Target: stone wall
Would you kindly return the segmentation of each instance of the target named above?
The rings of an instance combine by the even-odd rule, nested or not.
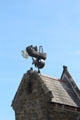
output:
[[[14,100],[13,99],[13,103],[12,105],[15,112],[16,120],[48,120],[48,108],[47,104],[49,100],[50,102],[51,97],[51,93],[48,91],[45,95],[41,81],[39,80],[40,78],[37,74],[36,76],[36,72],[33,74],[29,72],[29,73],[24,75],[23,78],[21,85],[18,90],[16,94],[16,96]]]
[[[50,104],[49,103],[48,109],[49,107],[48,112],[49,116],[49,120],[77,120],[78,115],[79,117],[80,112],[75,111],[67,109],[55,107],[54,105]]]
[[[43,97],[36,100],[33,100],[25,101],[25,105],[24,103],[23,108],[16,112],[16,120],[77,120],[78,116],[80,113],[79,113],[69,110],[57,108],[53,107],[55,106],[50,105],[50,104],[47,100],[46,102],[45,96],[41,96]]]
[[[16,120],[48,120],[48,100],[47,102],[48,98],[47,100],[47,95],[42,94],[44,95],[42,95],[38,98],[36,99],[32,98],[34,99],[29,99],[28,97],[28,100],[25,96],[24,103],[22,99],[22,104],[20,104],[21,107],[16,108],[15,112],[16,116]]]

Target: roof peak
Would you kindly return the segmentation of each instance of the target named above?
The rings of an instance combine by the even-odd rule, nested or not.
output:
[[[67,71],[68,67],[67,69],[67,66],[63,65],[63,70],[64,72]]]

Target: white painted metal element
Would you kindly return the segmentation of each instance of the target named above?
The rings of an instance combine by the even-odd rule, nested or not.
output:
[[[22,58],[28,59],[29,56],[26,50],[22,50],[21,53],[21,55],[24,57]]]

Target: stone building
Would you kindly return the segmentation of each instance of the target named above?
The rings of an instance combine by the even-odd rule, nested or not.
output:
[[[15,119],[18,120],[80,120],[80,91],[72,78],[69,72],[68,71],[66,66],[63,67],[63,72],[60,79],[57,79],[46,76],[36,72],[37,71],[30,70],[26,73],[24,74],[19,86],[19,87],[14,98],[12,102],[12,106],[15,112]]]

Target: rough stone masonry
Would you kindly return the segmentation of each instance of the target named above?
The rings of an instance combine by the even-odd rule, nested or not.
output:
[[[80,120],[80,91],[76,84],[72,78],[69,72],[68,71],[66,66],[63,67],[63,72],[60,79],[56,79],[48,76],[43,75],[35,71],[31,70],[27,71],[28,72],[24,74],[17,91],[14,98],[12,102],[12,108],[14,109],[15,113],[15,119],[18,120]]]

